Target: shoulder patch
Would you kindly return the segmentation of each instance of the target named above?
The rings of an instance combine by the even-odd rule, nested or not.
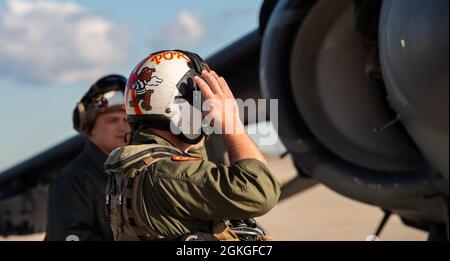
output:
[[[193,161],[202,160],[202,158],[194,157],[182,156],[176,155],[174,155],[170,158],[174,161]]]

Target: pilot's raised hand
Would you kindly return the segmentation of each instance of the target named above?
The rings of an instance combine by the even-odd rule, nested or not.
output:
[[[219,76],[216,72],[203,70],[202,73],[202,78],[196,76],[194,79],[201,90],[205,98],[205,101],[203,107],[209,109],[209,113],[205,116],[213,120],[215,130],[220,130],[222,134],[243,134],[245,130],[243,125],[239,117],[239,110],[235,99],[227,83],[224,78]]]
[[[211,117],[214,121],[215,130],[217,130],[217,123],[221,128],[225,145],[227,149],[230,161],[233,164],[241,160],[248,159],[257,159],[267,166],[267,162],[261,152],[246,132],[244,126],[239,117],[239,110],[235,99],[227,83],[224,78],[219,76],[213,71],[202,71],[202,78],[196,76],[194,79],[205,97],[205,102],[210,104],[209,105],[210,110],[206,117]],[[208,107],[203,104],[203,108]]]

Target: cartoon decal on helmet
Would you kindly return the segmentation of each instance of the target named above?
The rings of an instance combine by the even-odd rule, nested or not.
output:
[[[136,91],[136,99],[130,100],[130,107],[138,107],[142,99],[142,103],[141,106],[144,110],[148,111],[152,109],[151,102],[151,96],[154,92],[154,89],[150,89],[151,86],[156,86],[160,85],[164,80],[152,74],[156,71],[155,68],[144,67],[138,75],[137,80],[131,88]]]

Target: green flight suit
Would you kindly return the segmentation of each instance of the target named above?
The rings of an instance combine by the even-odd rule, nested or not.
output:
[[[189,153],[193,157],[202,157],[202,160],[178,160],[170,158],[164,158],[151,165],[147,170],[143,178],[143,197],[145,208],[144,218],[151,229],[158,232],[164,236],[171,236],[180,235],[192,232],[211,232],[211,220],[234,219],[248,219],[263,215],[273,208],[277,202],[280,195],[280,184],[263,162],[252,158],[241,160],[230,166],[218,165],[207,160],[205,149]],[[159,136],[141,133],[140,139],[134,139],[134,144],[155,143],[174,147],[170,143]]]

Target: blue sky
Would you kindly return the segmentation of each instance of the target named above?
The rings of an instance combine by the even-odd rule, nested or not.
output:
[[[0,137],[0,171],[76,134],[72,129],[71,114],[75,104],[93,81],[106,73],[117,73],[128,76],[133,66],[151,52],[160,49],[180,48],[197,52],[205,58],[257,27],[259,10],[262,1],[252,0],[205,1],[195,0],[176,1],[172,0],[157,1],[81,0],[77,1],[55,0],[0,0],[0,118],[1,122]]]

